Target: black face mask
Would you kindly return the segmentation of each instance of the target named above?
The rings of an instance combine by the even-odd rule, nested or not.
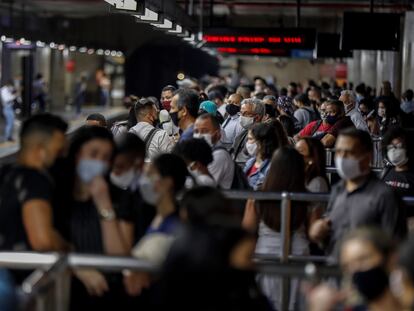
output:
[[[236,105],[232,104],[228,104],[226,107],[226,112],[231,116],[233,116],[240,112],[240,107]]]
[[[174,125],[178,127],[179,122],[178,115],[178,111],[174,112],[170,112],[170,116],[172,121]]]
[[[374,300],[382,295],[388,286],[389,282],[388,274],[387,273],[382,265],[381,265],[365,271],[361,271],[354,273],[352,277],[352,281],[355,286],[359,292],[368,302]]]

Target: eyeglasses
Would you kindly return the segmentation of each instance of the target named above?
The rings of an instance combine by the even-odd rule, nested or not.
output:
[[[401,143],[397,143],[399,144],[391,144],[387,146],[387,150],[397,149],[401,149],[403,148],[403,144]]]

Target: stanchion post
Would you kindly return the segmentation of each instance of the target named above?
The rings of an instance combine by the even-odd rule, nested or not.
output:
[[[291,239],[291,197],[289,193],[283,191],[282,195],[281,208],[281,241],[281,246],[280,261],[283,263],[287,263],[289,259]],[[287,311],[289,307],[290,287],[290,280],[288,276],[283,276],[281,279],[282,283],[280,289],[281,311]]]

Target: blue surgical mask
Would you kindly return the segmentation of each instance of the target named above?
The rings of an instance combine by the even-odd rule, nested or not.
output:
[[[108,165],[104,162],[99,160],[89,159],[81,159],[78,164],[76,170],[77,168],[77,173],[80,179],[85,183],[90,183],[95,177],[102,176],[106,174],[108,170]]]

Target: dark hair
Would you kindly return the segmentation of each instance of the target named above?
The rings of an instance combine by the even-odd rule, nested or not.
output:
[[[343,102],[338,100],[328,100],[327,103],[327,105],[332,105],[336,107],[338,111],[338,114],[344,116],[345,114],[345,107]]]
[[[238,220],[235,216],[234,211],[229,207],[229,203],[222,193],[218,189],[203,186],[194,188],[186,192],[183,197],[180,207],[186,210],[187,212],[189,222],[194,225],[227,225],[235,224]]]
[[[222,100],[224,100],[224,96],[223,95],[220,91],[216,90],[210,90],[210,92],[208,92],[208,96],[209,100],[213,101],[217,99]]]
[[[280,147],[274,154],[271,161],[269,172],[265,180],[261,190],[267,192],[280,192],[284,191],[293,192],[305,192],[305,169],[304,160],[301,154],[292,147]],[[258,205],[259,207],[258,211],[261,218],[267,226],[276,231],[280,231],[280,209],[276,206],[275,202],[261,201]],[[296,204],[292,211],[292,230],[296,230],[304,223],[306,216],[306,208],[300,204]]]
[[[370,112],[373,108],[374,106],[372,99],[368,97],[364,97],[366,98],[362,98],[359,103],[359,106],[363,105],[367,106]]]
[[[52,137],[55,131],[59,131],[65,134],[69,125],[64,121],[64,120],[57,116],[47,113],[39,114],[29,118],[24,122],[20,131],[20,141],[23,148],[30,140],[29,138],[35,135],[41,135],[49,139]]]
[[[176,194],[183,189],[186,179],[188,175],[188,171],[186,165],[182,159],[178,156],[174,154],[162,154],[154,159],[153,163],[152,163],[162,177],[171,177],[173,181],[174,185],[174,194]]]
[[[276,119],[274,119],[269,123],[274,129],[276,137],[277,136],[279,143],[279,147],[287,146],[290,145],[288,137],[285,129],[280,121]]]
[[[105,117],[101,114],[97,113],[89,114],[86,120],[89,121],[98,121],[101,126],[105,127],[107,126],[107,122]]]
[[[159,101],[156,97],[152,96],[149,96],[147,99],[154,103],[155,105],[158,109],[162,109],[161,105]]]
[[[37,73],[39,74],[36,74],[35,79],[38,80],[43,78],[43,75],[41,73]]]
[[[299,139],[304,141],[308,147],[309,151],[309,157],[312,158],[312,162],[313,162],[305,172],[305,180],[307,184],[313,179],[317,177],[321,177],[325,179],[328,185],[329,183],[326,174],[326,152],[320,140],[313,138],[309,137],[306,137]]]
[[[287,96],[288,92],[287,88],[283,87],[280,89],[280,94],[278,95],[283,96]]]
[[[162,90],[162,92],[168,91],[175,92],[176,90],[176,88],[175,87],[171,85],[169,85],[165,86]]]
[[[399,105],[397,105],[394,101],[389,98],[385,97],[380,97],[378,100],[376,109],[377,108],[379,107],[379,103],[383,103],[385,107],[385,112],[387,120],[387,124],[390,120],[388,119],[392,118],[395,118],[399,116],[401,112]]]
[[[219,130],[221,129],[221,126],[217,118],[214,116],[208,113],[203,113],[205,114],[201,114],[197,119],[204,120],[210,120],[210,121],[212,124],[214,129]]]
[[[414,148],[412,143],[413,139],[409,133],[407,131],[400,127],[392,127],[385,133],[381,142],[382,151],[384,158],[387,156],[387,146],[391,144],[392,140],[396,138],[400,138],[403,142],[403,144],[407,151],[408,163],[406,164],[410,167],[408,168],[413,168],[414,156]]]
[[[275,118],[276,116],[276,110],[273,105],[265,104],[265,114],[269,116],[271,118]]]
[[[174,95],[178,95],[177,105],[179,110],[183,109],[185,106],[188,111],[191,117],[197,118],[200,104],[199,100],[199,96],[197,92],[191,89],[178,89],[174,94]]]
[[[408,89],[404,92],[403,97],[408,101],[412,101],[414,96],[414,94],[413,90],[409,89]]]
[[[255,94],[254,97],[255,98],[262,100],[263,100],[266,95],[267,94],[263,92],[259,92]]]
[[[373,154],[373,143],[371,137],[369,133],[365,131],[353,128],[348,128],[339,132],[339,135],[342,136],[350,137],[359,141],[359,147],[365,152]]]
[[[139,157],[143,159],[145,158],[145,154],[146,150],[145,148],[145,144],[142,139],[140,139],[137,135],[130,133],[126,133],[121,135],[117,138],[116,143],[116,154],[130,154],[134,156],[135,157]]]
[[[350,232],[345,236],[341,242],[341,247],[350,241],[355,240],[360,240],[365,241],[371,244],[384,258],[384,261],[388,259],[395,249],[391,236],[384,231],[377,227],[360,227]]]
[[[306,106],[310,106],[310,102],[308,97],[307,94],[301,93],[303,94],[299,94],[295,96],[294,100],[301,103]]]
[[[260,152],[263,159],[270,159],[272,156],[275,150],[279,147],[279,143],[278,138],[275,134],[275,130],[271,125],[263,123],[258,123],[253,126],[250,131],[252,135],[259,145],[258,152]]]
[[[279,120],[286,132],[286,133],[289,137],[293,137],[295,133],[295,125],[293,119],[290,117],[285,115],[281,115],[280,117],[279,115]]]
[[[365,95],[366,93],[366,87],[364,83],[361,83],[357,85],[355,89],[355,90],[357,93]]]
[[[105,140],[111,143],[115,150],[115,145],[112,133],[107,129],[102,127],[90,126],[83,126],[76,131],[73,136],[70,143],[68,154],[68,158],[72,167],[75,168],[75,163],[77,155],[84,144],[90,141],[97,139],[101,140]]]
[[[135,113],[137,117],[141,114],[145,112],[145,113],[149,113],[148,112],[151,107],[156,106],[156,103],[152,100],[149,98],[140,98],[142,99],[138,100],[134,107]]]
[[[192,139],[185,140],[178,143],[174,148],[173,154],[174,153],[182,157],[186,161],[191,162],[196,161],[201,163],[206,166],[213,162],[212,149],[204,139],[200,139],[190,138]]]

